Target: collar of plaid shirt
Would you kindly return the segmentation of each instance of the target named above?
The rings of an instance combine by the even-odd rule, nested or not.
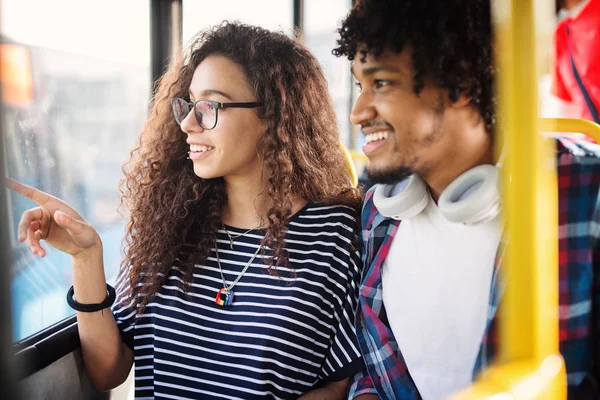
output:
[[[597,398],[597,385],[591,371],[594,358],[592,348],[592,330],[600,330],[600,320],[592,321],[592,303],[596,309],[600,306],[600,239],[599,209],[600,165],[600,146],[587,141],[559,138],[557,144],[559,187],[559,303],[560,349],[567,366],[570,399],[588,399]],[[357,395],[366,387],[374,387],[382,399],[421,399],[408,371],[401,352],[390,328],[383,303],[381,277],[380,271],[400,222],[385,218],[378,213],[373,203],[372,190],[367,193],[362,215],[362,232],[364,269],[356,320],[357,337],[369,376],[364,378],[367,382],[359,382],[352,385]],[[489,365],[496,353],[496,311],[505,286],[499,276],[506,240],[499,247],[494,268],[490,296],[488,322],[474,369],[474,376]]]

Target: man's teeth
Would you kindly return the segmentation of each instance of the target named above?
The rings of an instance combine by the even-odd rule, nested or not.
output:
[[[388,131],[383,131],[381,132],[372,133],[367,135],[366,136],[366,143],[369,143],[374,141],[387,139],[389,135],[392,132]]]
[[[208,146],[191,144],[190,147],[190,151],[193,152],[205,152],[214,149],[214,147]]]

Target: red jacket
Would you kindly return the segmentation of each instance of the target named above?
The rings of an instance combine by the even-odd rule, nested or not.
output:
[[[569,107],[567,111],[567,117],[594,120],[573,71],[569,51],[570,46],[576,68],[589,95],[589,99],[595,106],[596,110],[600,110],[600,0],[589,0],[575,13],[559,22],[554,33],[551,74],[553,79],[552,93],[564,101],[573,103],[573,107]]]

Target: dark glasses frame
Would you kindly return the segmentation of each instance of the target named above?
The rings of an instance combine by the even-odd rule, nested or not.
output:
[[[260,102],[232,102],[226,103],[209,100],[205,100],[201,99],[194,102],[190,102],[181,98],[175,98],[171,100],[172,109],[176,122],[180,125],[183,120],[179,121],[175,103],[178,102],[182,102],[188,105],[188,111],[185,117],[187,117],[192,110],[194,111],[194,116],[197,122],[203,129],[210,130],[216,127],[218,120],[218,110],[228,108],[255,108],[264,105]],[[211,104],[215,111],[215,121],[212,127],[205,126],[202,122],[202,115],[197,111],[196,104],[199,102],[206,102]]]

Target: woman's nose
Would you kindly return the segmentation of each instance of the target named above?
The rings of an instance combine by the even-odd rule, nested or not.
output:
[[[180,125],[183,132],[188,133],[200,133],[204,131],[204,130],[198,123],[195,117],[193,110],[190,110],[190,111],[181,123]]]

